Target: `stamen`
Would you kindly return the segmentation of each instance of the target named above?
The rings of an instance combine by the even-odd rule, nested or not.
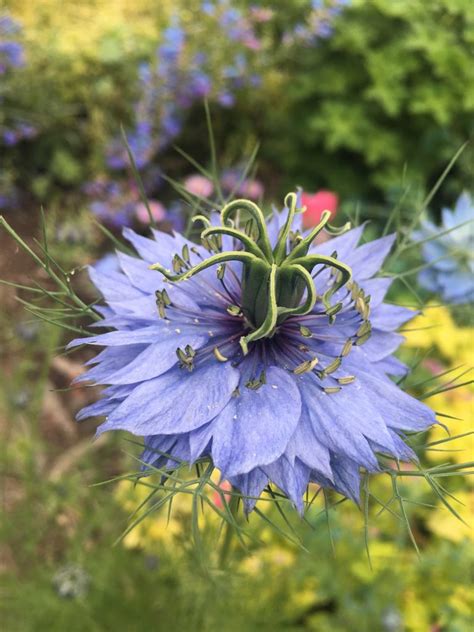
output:
[[[251,390],[257,390],[266,383],[266,374],[265,370],[262,370],[260,375],[259,377],[252,380],[247,381],[245,385],[245,386]]]
[[[303,374],[307,372],[311,372],[318,363],[319,359],[315,357],[311,360],[307,360],[303,362],[295,368],[293,369],[293,373],[297,375],[299,375]]]
[[[180,368],[185,368],[191,372],[194,368],[194,357],[196,356],[196,352],[192,348],[190,345],[186,345],[184,352],[181,348],[177,348],[176,353],[178,358],[180,362]]]
[[[353,344],[352,340],[350,339],[348,339],[345,343],[343,348],[341,352],[341,356],[344,357],[346,357],[350,352],[352,348]]]
[[[219,350],[218,347],[214,347],[213,351],[214,355],[218,361],[223,362],[224,362],[228,361],[228,358],[223,355]]]
[[[339,387],[327,387],[323,388],[324,392],[327,394],[333,394],[339,392],[341,389],[340,385]]]
[[[342,385],[346,385],[351,383],[355,381],[355,376],[351,375],[347,376],[345,376],[343,377],[337,378],[338,383]]]
[[[338,357],[334,360],[322,370],[324,375],[329,375],[336,371],[340,366],[342,361],[340,357]]]
[[[369,321],[365,321],[359,328],[356,333],[356,335],[358,338],[362,337],[366,334],[371,331],[371,324]]]
[[[185,244],[182,249],[182,258],[186,264],[190,264],[190,255],[189,248],[187,244]]]
[[[229,305],[226,310],[230,315],[235,316],[239,316],[242,314],[241,309],[239,306],[235,305]]]
[[[166,318],[166,313],[165,308],[171,305],[171,301],[165,289],[161,291],[159,290],[155,291],[156,303],[160,317],[164,319]]]
[[[370,331],[363,336],[357,339],[355,343],[357,346],[361,346],[362,345],[369,339],[371,335],[371,331]]]

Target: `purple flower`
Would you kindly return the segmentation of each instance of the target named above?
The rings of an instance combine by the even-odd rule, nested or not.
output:
[[[122,429],[145,438],[144,462],[173,469],[175,462],[162,453],[192,463],[202,457],[209,458],[227,480],[247,496],[258,496],[271,480],[302,510],[302,496],[310,480],[358,500],[361,468],[372,473],[380,469],[378,453],[405,460],[416,458],[403,439],[405,431],[423,431],[435,422],[434,412],[404,392],[388,376],[406,374],[406,367],[392,355],[404,338],[394,331],[414,314],[409,310],[382,302],[391,280],[376,276],[395,239],[392,235],[357,247],[363,226],[316,247],[312,243],[329,219],[327,215],[311,233],[302,233],[298,197],[292,193],[285,199],[285,213],[276,212],[267,223],[261,210],[250,201],[237,200],[227,205],[200,234],[207,249],[183,238],[154,231],[149,239],[125,228],[124,235],[139,253],[137,258],[117,252],[121,272],[102,274],[92,267],[89,274],[107,303],[98,308],[104,319],[99,325],[112,331],[73,341],[70,346],[86,344],[102,347],[87,375],[79,379],[106,385],[102,399],[81,411],[78,417],[105,416],[97,432]],[[253,219],[249,235],[238,227],[239,211]],[[246,510],[251,510],[255,502],[247,499]]]
[[[0,67],[4,69],[4,73],[9,67],[14,68],[19,68],[25,65],[23,45],[18,42],[12,41],[4,41],[0,43]]]
[[[235,98],[230,92],[226,91],[221,91],[217,96],[217,102],[224,107],[231,107],[233,106],[235,102]]]
[[[4,15],[0,15],[0,35],[5,36],[14,35],[12,34],[17,34],[21,31],[21,27],[19,23],[14,20],[7,14],[2,14]]]
[[[172,63],[176,62],[183,48],[185,40],[185,33],[176,20],[175,23],[170,26],[164,31],[163,42],[158,49],[158,56],[161,61]]]
[[[212,16],[215,12],[215,8],[216,8],[213,2],[209,1],[205,0],[207,1],[202,2],[201,6],[201,10],[207,15]]]
[[[4,143],[8,146],[13,146],[18,143],[19,137],[17,133],[16,130],[12,129],[8,129],[4,131],[2,135]]]

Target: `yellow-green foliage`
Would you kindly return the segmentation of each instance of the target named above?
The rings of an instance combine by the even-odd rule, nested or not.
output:
[[[123,0],[87,0],[78,2],[54,0],[19,0],[6,5],[11,15],[23,25],[22,38],[26,53],[26,67],[12,77],[9,89],[11,109],[36,126],[40,133],[27,155],[22,155],[12,168],[20,171],[20,178],[41,198],[46,198],[51,192],[54,183],[75,187],[102,168],[103,147],[112,134],[117,134],[121,124],[127,124],[134,98],[137,65],[140,60],[150,56],[159,38],[160,31],[169,20],[171,10],[177,5],[168,0],[138,0],[134,2]]]
[[[40,49],[75,58],[79,71],[85,59],[94,59],[101,62],[109,55],[114,59],[113,50],[107,50],[108,37],[115,37],[121,42],[123,47],[120,52],[133,52],[140,39],[156,38],[160,23],[168,21],[171,10],[177,3],[170,0],[135,0],[81,0],[77,2],[73,0],[38,0],[34,2],[30,0],[16,0],[9,3],[9,8],[13,16],[24,25],[27,42],[34,48],[35,56]]]

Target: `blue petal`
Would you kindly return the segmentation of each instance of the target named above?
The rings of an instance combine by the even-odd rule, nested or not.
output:
[[[464,298],[474,291],[474,277],[469,273],[458,272],[454,274],[442,273],[438,274],[438,280],[443,290],[443,295],[446,300],[450,301],[459,298]]]
[[[389,235],[362,245],[352,252],[348,254],[345,259],[340,259],[352,267],[353,272],[353,276],[356,281],[367,279],[373,276],[381,270],[384,261],[392,247],[397,235]]]
[[[366,392],[370,393],[373,399],[380,402],[379,410],[385,421],[388,427],[398,431],[424,431],[436,423],[435,413],[430,408],[406,393],[388,379],[382,379],[371,374],[360,368],[358,375],[358,380],[362,383],[362,387]]]
[[[171,454],[172,448],[176,441],[176,437],[172,435],[154,435],[152,436],[145,437],[145,444],[144,449],[141,455],[141,460],[150,465],[156,467],[161,467],[165,465],[168,459],[168,458],[160,453]]]
[[[295,382],[289,373],[276,367],[270,367],[266,373],[267,384],[254,391],[242,385],[239,397],[233,398],[213,423],[214,428],[212,450],[213,461],[226,478],[249,472],[256,467],[272,463],[284,452],[297,425],[301,409],[301,398]]]
[[[396,330],[403,324],[413,318],[417,313],[416,311],[395,305],[383,304],[373,310],[370,320],[373,328],[386,332],[390,332]]]
[[[388,375],[393,376],[402,376],[406,375],[410,371],[409,367],[398,359],[393,356],[390,356],[379,361],[374,365],[377,370]]]
[[[334,394],[327,394],[312,383],[313,377],[304,379],[304,386],[301,390],[303,399],[314,431],[320,441],[332,452],[349,457],[365,467],[377,467],[377,460],[364,436],[358,427],[365,414],[363,409],[356,410],[360,404],[357,400],[357,405],[353,399],[347,407],[347,398],[343,395],[344,389]]]
[[[351,498],[354,502],[359,503],[360,495],[360,473],[358,464],[350,459],[337,455],[335,455],[332,460],[332,464],[334,475],[334,488],[340,493],[347,497]]]
[[[133,286],[143,292],[154,296],[156,291],[165,288],[170,298],[172,304],[193,311],[200,311],[198,303],[186,291],[186,284],[176,285],[166,282],[160,273],[149,269],[148,265],[143,260],[120,253],[118,253],[120,264],[123,271],[130,281]]]
[[[457,199],[454,211],[455,216],[458,221],[467,221],[473,218],[474,212],[474,204],[470,194],[465,190]]]
[[[372,311],[381,304],[388,290],[394,279],[389,277],[379,277],[363,281],[362,287],[366,295],[371,295],[370,305]]]
[[[163,374],[177,363],[177,358],[176,351],[178,342],[182,349],[188,344],[195,350],[199,349],[205,342],[206,338],[190,334],[188,335],[184,334],[177,339],[176,333],[166,330],[160,335],[160,339],[155,343],[150,345],[137,356],[133,361],[126,365],[122,365],[121,369],[111,373],[103,379],[103,383],[110,384],[129,384],[136,383],[151,379]]]
[[[400,345],[404,342],[405,338],[401,335],[393,333],[375,330],[373,330],[369,339],[361,346],[352,350],[356,352],[359,350],[364,355],[372,361],[376,362],[383,359],[397,350]]]
[[[436,292],[440,289],[438,284],[436,272],[430,268],[426,268],[419,273],[418,277],[418,281],[421,287],[431,292]]]
[[[310,473],[310,469],[300,461],[297,458],[294,463],[290,462],[284,454],[277,461],[261,468],[274,484],[275,484],[292,500],[300,513],[303,513],[303,503],[302,498],[309,482]]]
[[[173,434],[187,432],[202,426],[222,411],[228,402],[239,381],[239,371],[231,367],[229,363],[224,365],[213,362],[192,372],[178,368],[172,369],[162,376],[147,381],[134,388],[130,396],[114,411],[100,428],[100,432],[112,429],[123,429],[140,436],[159,434]]]
[[[246,513],[248,513],[253,510],[259,496],[268,483],[268,477],[259,467],[246,474],[236,476],[228,479],[230,483],[244,495],[253,498],[244,498],[244,506]]]
[[[118,346],[142,344],[150,344],[155,342],[162,337],[166,329],[164,325],[159,324],[134,330],[114,331],[90,337],[76,339],[72,341],[67,345],[67,349],[86,344],[102,346]],[[175,333],[174,338],[177,346],[179,346],[179,339]]]
[[[332,478],[332,471],[330,465],[330,457],[328,448],[322,444],[319,440],[312,424],[306,407],[303,405],[301,416],[294,434],[291,439],[290,444],[293,451],[300,460],[312,469],[318,471],[331,481]]]
[[[330,255],[335,251],[337,252],[339,260],[345,262],[349,256],[354,250],[359,242],[365,228],[364,224],[349,231],[340,236],[331,239],[324,243],[311,248],[310,252],[316,254]]]
[[[150,239],[139,235],[129,228],[124,228],[123,233],[124,237],[131,243],[142,259],[150,263],[159,263],[167,267],[171,264],[171,260],[178,250],[177,245],[173,237],[162,232],[155,231],[154,234],[155,239]]]
[[[105,416],[112,412],[121,402],[121,400],[116,400],[108,398],[103,398],[83,408],[77,413],[76,418],[77,421],[81,421],[89,418],[96,417]]]
[[[190,432],[189,436],[190,452],[190,461],[193,462],[202,456],[206,452],[212,438],[213,426],[212,422],[200,427]]]
[[[162,289],[164,282],[163,277],[159,272],[149,269],[149,264],[142,259],[130,256],[123,253],[117,252],[117,256],[120,264],[121,269],[128,278],[132,285],[143,292],[148,294],[152,294],[158,289]]]
[[[110,273],[104,274],[95,270],[91,266],[88,269],[89,276],[92,282],[107,301],[109,303],[115,301],[120,301],[126,299],[131,300],[135,298],[139,298],[144,295],[141,291],[133,287],[125,275],[121,273]]]
[[[147,348],[146,345],[126,345],[128,346],[106,348],[86,364],[97,364],[94,367],[74,380],[76,382],[92,381],[96,383],[101,383],[105,385],[107,377],[124,366],[130,363],[143,351]]]

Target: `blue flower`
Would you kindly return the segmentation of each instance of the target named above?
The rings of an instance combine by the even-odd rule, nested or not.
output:
[[[23,46],[19,42],[11,41],[0,42],[0,68],[0,72],[5,72],[9,68],[19,68],[25,65]]]
[[[285,210],[266,221],[260,209],[247,199],[231,202],[211,221],[201,218],[207,227],[201,233],[202,245],[157,231],[148,239],[125,228],[124,235],[137,251],[138,258],[117,252],[120,271],[104,274],[92,267],[90,277],[105,299],[98,326],[113,330],[73,341],[70,346],[86,344],[103,347],[84,379],[106,386],[101,400],[83,409],[77,418],[106,417],[98,432],[122,429],[144,438],[144,462],[173,469],[173,457],[192,463],[202,456],[210,458],[223,477],[247,496],[257,497],[271,480],[302,510],[302,495],[311,480],[358,500],[361,467],[370,472],[379,470],[379,452],[401,460],[416,458],[404,441],[404,431],[423,431],[436,422],[433,411],[402,391],[388,376],[405,374],[407,368],[392,355],[404,338],[394,331],[414,315],[410,310],[382,302],[391,280],[376,276],[395,239],[392,235],[357,247],[364,227],[357,228],[315,247],[312,242],[328,221],[328,213],[310,233],[303,233],[297,195],[287,195]],[[246,215],[245,229],[239,229],[238,216]],[[252,510],[255,501],[246,499],[246,511]]]
[[[16,34],[18,34],[22,29],[21,25],[7,14],[2,14],[4,15],[0,15],[0,35],[5,36]]]
[[[443,208],[442,213],[442,221],[440,229],[428,220],[423,221],[420,230],[414,233],[414,239],[421,241],[427,240],[422,246],[422,252],[424,260],[431,265],[420,272],[418,279],[421,286],[431,292],[439,293],[446,302],[460,304],[474,301],[474,204],[469,194],[465,192],[458,199],[454,210]]]

